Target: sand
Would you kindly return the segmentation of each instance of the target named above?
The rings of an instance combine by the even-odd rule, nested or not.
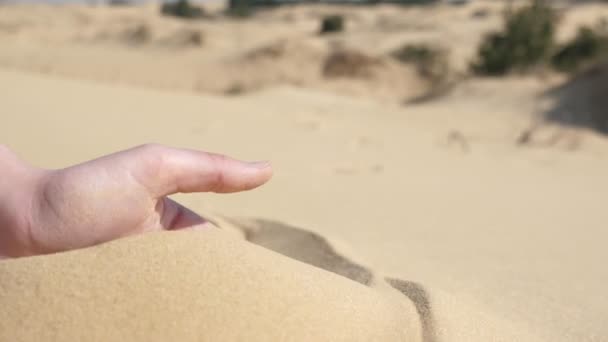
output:
[[[0,17],[23,22],[18,34],[5,33],[0,55],[1,139],[28,161],[45,168],[61,167],[148,141],[226,153],[246,160],[271,159],[276,177],[261,189],[239,195],[191,195],[174,197],[215,221],[222,231],[213,230],[145,235],[69,253],[0,262],[0,340],[135,340],[358,340],[451,341],[603,341],[608,339],[608,310],[606,258],[606,211],[608,139],[585,128],[563,127],[540,119],[561,103],[550,96],[553,89],[568,89],[559,76],[464,80],[446,96],[418,104],[402,104],[416,92],[371,93],[375,80],[326,81],[304,68],[297,70],[297,57],[285,58],[284,67],[301,79],[313,79],[299,84],[288,79],[257,82],[269,65],[253,63],[255,89],[236,96],[203,87],[197,90],[188,82],[237,55],[234,32],[259,37],[250,47],[263,46],[285,35],[298,35],[299,26],[279,32],[263,22],[207,24],[206,46],[182,50],[157,41],[135,48],[116,41],[77,43],[66,33],[77,24],[53,18],[75,13],[117,21],[120,16],[106,8],[39,8],[31,15],[20,7],[1,7]],[[442,7],[434,20],[482,35],[481,28],[442,19],[492,4],[477,3],[461,8]],[[588,4],[569,11],[576,20],[590,20],[605,7]],[[289,44],[319,45],[322,57],[328,53],[324,40],[310,35]],[[328,10],[303,7],[276,11],[307,18],[309,13]],[[374,12],[352,12],[371,23],[389,9],[381,7]],[[209,49],[198,74],[190,71],[186,59],[198,60]],[[148,12],[127,8],[120,11],[164,22]],[[63,22],[45,30],[35,24],[41,18]],[[226,83],[230,74],[216,69],[210,78]],[[376,36],[353,35],[344,39],[376,42]],[[410,86],[425,84],[413,76]],[[565,24],[562,35],[574,30]]]
[[[228,19],[222,16],[219,9],[209,8],[211,19],[199,21],[185,21],[159,16],[156,5],[128,7],[63,6],[59,11],[56,7],[38,5],[4,6],[0,12],[0,66],[93,80],[199,93],[234,94],[252,92],[285,84],[352,96],[399,103],[416,99],[437,91],[437,86],[418,73],[415,65],[398,63],[389,55],[406,44],[423,44],[446,51],[447,64],[444,82],[449,85],[464,77],[479,42],[487,32],[501,27],[504,3],[495,1],[474,1],[466,6],[439,5],[426,7],[404,7],[382,5],[371,8],[330,6],[286,7],[264,12],[249,20]],[[363,54],[377,62],[375,67],[364,73],[353,71],[350,77],[325,77],[321,71],[323,65],[333,53],[345,50]],[[594,25],[608,15],[608,8],[600,4],[586,4],[573,7],[564,12],[558,30],[560,42],[575,35],[579,25]],[[319,35],[319,21],[323,16],[339,12],[345,16],[347,32],[337,35]],[[526,2],[514,1],[515,5]]]
[[[353,341],[385,340],[396,341],[419,341],[421,332],[413,304],[390,294],[382,297],[380,289],[376,291],[328,272],[323,272],[249,244],[241,244],[213,228],[202,231],[155,234],[108,244],[93,250],[2,263],[2,302],[8,302],[12,298],[21,298],[3,309],[0,337],[4,340],[35,341],[45,340],[70,341],[86,340],[97,341],[120,340],[126,341],[277,340],[303,341],[318,340]],[[156,247],[141,249],[142,244]],[[14,334],[17,326],[22,332]]]

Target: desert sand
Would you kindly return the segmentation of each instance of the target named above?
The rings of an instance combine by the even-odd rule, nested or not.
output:
[[[73,252],[0,262],[0,340],[21,341],[56,340],[197,340],[528,341],[604,341],[608,339],[607,252],[606,208],[608,139],[592,130],[561,125],[544,120],[545,114],[563,110],[562,98],[552,96],[554,89],[570,89],[563,76],[551,75],[486,79],[460,77],[482,33],[499,25],[500,5],[493,2],[475,2],[463,7],[344,9],[352,18],[351,31],[337,37],[322,38],[314,34],[319,15],[337,10],[326,6],[282,8],[242,22],[220,18],[191,24],[158,17],[153,7],[135,8],[21,6],[0,8],[1,139],[24,158],[41,167],[58,168],[146,142],[214,151],[249,160],[270,159],[276,172],[273,181],[258,190],[236,195],[181,195],[174,198],[214,221],[219,228],[143,235]],[[447,94],[428,101],[410,102],[426,92],[427,84],[411,67],[393,63],[383,54],[407,39],[438,39],[449,47],[456,84]],[[368,78],[325,79],[320,73],[322,62],[335,45],[355,46],[385,62]],[[590,3],[567,10],[558,34],[561,38],[573,34],[580,23],[596,21],[608,7]],[[194,47],[167,36],[186,29],[204,32],[204,42]],[[135,42],[127,29],[145,22],[152,34]],[[491,15],[475,21],[469,18],[479,7],[490,8]],[[261,61],[246,54],[266,48]],[[599,80],[608,80],[606,71],[599,71]]]

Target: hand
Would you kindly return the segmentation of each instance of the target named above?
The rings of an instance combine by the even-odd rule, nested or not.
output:
[[[175,193],[204,192],[228,193],[249,190],[264,184],[272,177],[272,171],[268,162],[246,163],[220,155],[190,150],[177,149],[156,145],[144,145],[61,170],[43,170],[28,166],[5,147],[0,146],[0,256],[23,256],[56,252],[90,246],[126,236],[150,231],[180,229],[204,223],[205,219],[165,196]]]

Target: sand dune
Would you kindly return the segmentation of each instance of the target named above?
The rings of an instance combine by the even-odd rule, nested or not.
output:
[[[603,323],[607,308],[605,295],[605,206],[607,141],[587,131],[577,132],[580,143],[576,152],[548,146],[518,146],[515,139],[530,118],[516,117],[517,111],[526,108],[527,89],[519,87],[498,98],[487,97],[473,107],[463,98],[492,88],[492,84],[471,84],[439,102],[403,108],[286,87],[239,98],[216,98],[77,82],[2,70],[0,78],[5,118],[0,132],[7,143],[27,159],[43,167],[60,167],[145,141],[220,151],[247,159],[266,157],[274,161],[276,179],[263,189],[236,196],[179,196],[175,197],[201,213],[219,212],[229,217],[246,215],[294,223],[320,235],[262,221],[252,225],[246,221],[218,221],[226,230],[303,261],[356,280],[374,279],[383,284],[386,276],[395,287],[409,294],[395,302],[352,281],[318,274],[308,266],[275,260],[278,256],[257,251],[237,259],[262,268],[281,264],[272,280],[309,274],[324,289],[315,292],[319,302],[334,300],[334,310],[321,305],[306,306],[304,317],[321,326],[338,331],[310,317],[315,309],[334,314],[353,324],[370,316],[339,311],[344,295],[355,288],[365,292],[356,307],[372,309],[376,329],[390,324],[385,333],[395,332],[397,325],[416,327],[421,334],[442,340],[504,340],[600,341],[608,334]],[[14,287],[37,273],[40,280],[82,257],[98,264],[97,252],[112,260],[132,251],[135,265],[167,246],[149,241],[162,237],[143,238],[47,259],[36,258],[2,264],[3,279],[16,279],[4,285],[2,306],[14,308],[6,324],[14,332],[21,312],[36,304],[12,293],[33,294],[45,287]],[[225,267],[207,271],[239,288],[236,279],[255,277],[258,289],[269,296],[285,295],[265,281],[266,268],[251,275],[231,260],[250,247],[234,247],[224,252]],[[172,274],[171,268],[192,265],[186,251],[174,262],[151,264],[150,273]],[[85,292],[95,298],[87,306],[89,314],[103,309],[110,324],[112,308],[98,292]],[[152,315],[146,328],[127,324],[119,333],[142,334],[168,317],[161,313]],[[198,337],[196,317],[188,315],[182,330],[184,339]],[[181,299],[170,297],[181,307],[195,295],[170,281],[162,285],[185,295]],[[82,320],[67,321],[71,309],[64,306],[58,319],[76,335]],[[80,280],[83,289],[106,288],[108,281],[90,276]],[[451,131],[459,131],[470,146],[467,151],[447,139]],[[251,312],[235,313],[243,307],[232,303],[225,315],[250,319]],[[51,332],[34,325],[23,337],[38,337]],[[184,251],[198,248],[176,234],[174,246],[189,245]],[[279,332],[263,328],[260,336],[276,337]],[[55,278],[57,289],[74,278]],[[41,319],[51,319],[56,314],[40,309]],[[141,302],[131,302],[122,308],[134,310]],[[242,271],[233,277],[226,273],[234,267]],[[82,260],[82,272],[94,268]],[[113,333],[97,326],[100,336]],[[158,295],[153,291],[132,301]],[[373,336],[379,330],[367,331],[360,336]],[[203,261],[203,251],[191,251]],[[264,302],[282,305],[275,300],[263,298]],[[257,297],[242,300],[248,305]],[[238,338],[239,331],[225,338]],[[311,295],[302,287],[302,297]]]
[[[411,66],[396,64],[386,55],[405,41],[432,41],[448,47],[455,75],[464,70],[481,34],[499,25],[501,3],[476,1],[462,7],[400,8],[379,5],[371,10],[343,8],[350,31],[330,38],[316,35],[319,17],[339,10],[332,6],[287,7],[265,12],[246,22],[217,17],[203,22],[186,22],[158,17],[156,7],[117,8],[21,6],[0,8],[0,97],[2,141],[36,166],[58,168],[149,141],[224,153],[245,159],[271,159],[276,173],[272,182],[259,190],[233,196],[181,195],[175,198],[214,221],[222,229],[146,235],[64,254],[0,262],[0,340],[221,340],[542,341],[603,341],[608,339],[608,305],[605,243],[608,139],[585,128],[568,127],[545,121],[547,114],[581,105],[581,89],[602,104],[600,79],[586,76],[569,83],[555,75],[493,79],[464,78],[449,92],[431,101],[410,101],[426,93],[428,84]],[[356,51],[373,66],[354,77],[326,78],[321,71],[329,55],[337,51]],[[575,33],[576,24],[594,22],[608,7],[597,4],[583,4],[566,11],[558,33],[561,40]]]
[[[125,341],[164,341],[169,340],[190,341],[211,340],[234,341],[250,340],[303,341],[317,340],[358,341],[382,340],[393,341],[420,341],[420,329],[412,304],[329,273],[320,271],[247,244],[241,244],[212,229],[206,231],[182,232],[171,234],[150,234],[142,238],[128,239],[92,250],[4,262],[0,265],[3,281],[0,299],[3,304],[0,338],[4,340],[34,341],[47,340],[76,341],[84,339],[94,341],[120,340]]]
[[[341,94],[393,102],[412,100],[431,92],[435,86],[427,79],[418,74],[414,65],[398,63],[389,55],[404,44],[421,43],[446,50],[447,55],[447,81],[459,80],[467,71],[479,41],[484,34],[500,27],[504,3],[492,1],[475,1],[463,6],[441,5],[411,8],[382,5],[370,8],[325,6],[287,7],[262,12],[249,20],[237,20],[223,17],[218,9],[210,9],[210,20],[184,21],[160,16],[158,6],[109,7],[66,6],[60,9],[50,6],[4,6],[0,12],[0,66],[93,80],[191,92],[221,94],[238,94],[285,84]],[[363,78],[354,73],[350,76],[334,78],[324,76],[323,71],[327,59],[336,51],[353,51],[378,61],[376,67]],[[608,14],[607,6],[587,4],[570,7],[561,20],[558,35],[561,40],[571,37],[579,25],[595,23]],[[318,35],[319,21],[325,14],[340,13],[346,17],[347,32],[337,35]]]
[[[443,340],[495,341],[540,340],[491,316],[483,316],[468,305],[445,307],[421,285],[407,281],[381,278],[370,270],[351,262],[337,254],[324,239],[316,235],[278,222],[252,221],[257,226],[235,226],[246,230],[248,240],[266,246],[292,258],[286,258],[238,240],[214,228],[191,231],[149,234],[83,250],[49,256],[11,260],[0,263],[0,301],[5,309],[0,314],[0,339],[23,341],[58,340],[65,341],[92,340],[165,341],[170,338],[185,341],[215,340],[230,341],[255,340],[290,341],[328,340],[335,341],[414,341],[433,342]],[[438,319],[437,309],[446,311],[447,322],[454,321],[452,326]],[[483,329],[470,329],[465,320],[479,324],[483,320]],[[293,260],[308,262],[309,266]]]
[[[61,8],[38,5],[4,6],[0,14],[0,65],[9,67],[79,78],[201,93],[237,94],[285,84],[393,102],[400,102],[418,98],[434,90],[434,85],[416,72],[415,65],[399,63],[389,56],[392,52],[405,44],[423,43],[446,51],[448,80],[453,81],[461,78],[467,71],[480,39],[486,33],[500,27],[505,4],[495,1],[474,1],[464,6],[441,5],[411,8],[386,5],[370,7],[306,6],[286,7],[262,12],[247,20],[237,20],[224,17],[219,9],[209,8],[210,19],[186,21],[160,16],[158,6],[112,7],[68,6]],[[363,79],[355,73],[350,77],[330,78],[323,76],[324,62],[336,51],[353,51],[377,60],[377,66]],[[593,25],[608,14],[608,6],[588,4],[575,6],[565,11],[557,33],[560,41],[571,37],[579,25]],[[338,35],[319,36],[319,21],[324,15],[338,13],[345,15],[347,31]]]

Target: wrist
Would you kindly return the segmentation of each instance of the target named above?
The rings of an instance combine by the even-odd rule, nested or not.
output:
[[[9,149],[6,146],[0,145],[0,257],[10,257],[30,255],[29,247],[31,239],[30,240],[32,206],[36,187],[38,182],[39,174],[35,169],[27,165],[22,161]]]

